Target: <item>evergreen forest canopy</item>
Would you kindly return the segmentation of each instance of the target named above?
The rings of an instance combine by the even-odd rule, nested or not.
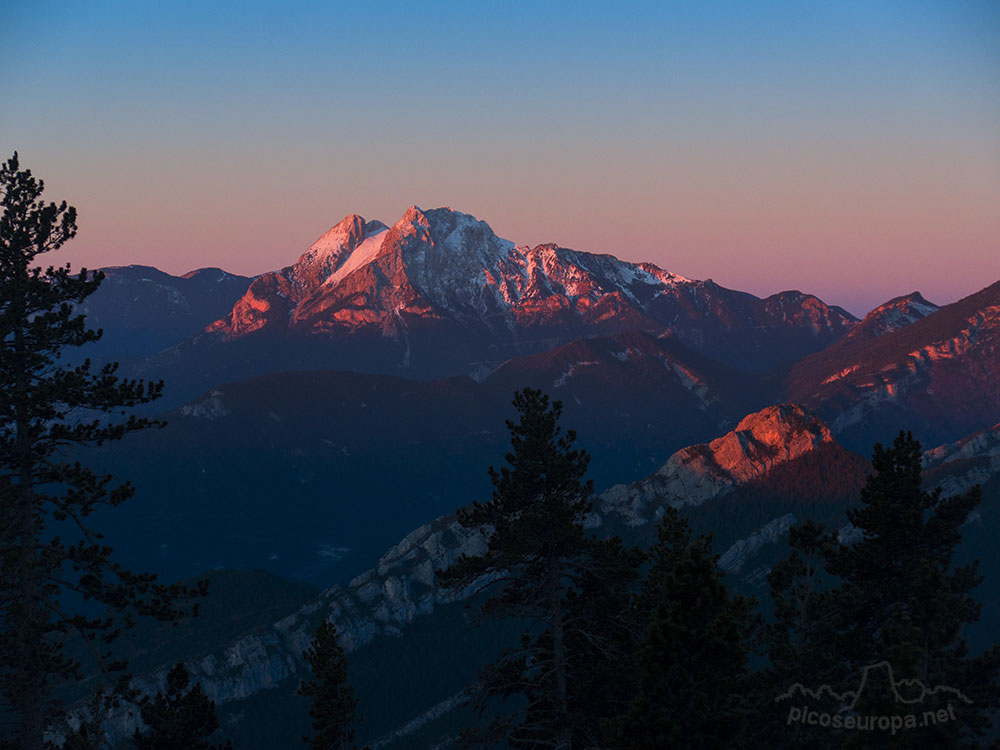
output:
[[[950,496],[924,487],[920,445],[909,432],[873,449],[872,472],[848,516],[852,535],[808,521],[790,528],[788,555],[769,570],[765,603],[729,590],[709,534],[696,534],[678,510],[665,508],[650,549],[631,548],[619,536],[599,536],[587,524],[594,492],[587,475],[590,458],[562,423],[562,403],[527,387],[515,394],[506,465],[489,469],[493,497],[459,511],[462,526],[487,530],[483,554],[464,556],[437,576],[436,586],[474,591],[473,606],[484,618],[504,620],[515,634],[467,693],[479,719],[452,740],[487,747],[574,749],[696,747],[972,747],[996,737],[991,724],[1000,705],[1000,646],[971,654],[963,632],[981,616],[979,564],[956,561],[963,526],[982,500],[978,487]],[[169,670],[160,695],[135,695],[116,646],[137,617],[176,622],[197,613],[197,598],[213,595],[204,585],[167,585],[122,566],[89,518],[99,506],[115,508],[133,494],[131,485],[63,458],[66,446],[99,445],[159,424],[131,412],[158,397],[163,384],[119,378],[115,365],[65,364],[64,353],[98,339],[76,307],[100,286],[102,275],[34,265],[38,256],[55,251],[76,234],[76,213],[70,206],[42,201],[43,183],[21,168],[16,154],[0,168],[0,554],[0,743],[21,750],[109,747],[103,719],[118,706],[133,705],[143,722],[119,744],[137,748],[231,748],[213,702],[180,662]],[[312,675],[298,687],[313,730],[302,742],[313,747],[352,748],[365,707],[351,685],[350,661],[331,622],[323,622],[302,656]],[[85,680],[91,697],[74,705],[71,722],[59,691]],[[86,673],[72,644],[88,647],[96,674]]]

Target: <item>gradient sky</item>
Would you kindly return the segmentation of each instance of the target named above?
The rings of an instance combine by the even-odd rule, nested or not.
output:
[[[545,242],[657,263],[671,271],[763,295],[798,287],[859,314],[892,296],[919,289],[932,301],[947,303],[1000,279],[1000,3],[993,0],[643,3],[335,2],[122,3],[5,1],[0,8],[0,156],[19,150],[23,164],[46,181],[48,199],[66,199],[80,210],[80,235],[59,254],[74,265],[153,264],[173,274],[208,265],[250,275],[290,264],[318,236],[349,212],[393,223],[409,205],[454,207],[484,219],[502,236],[524,245]]]

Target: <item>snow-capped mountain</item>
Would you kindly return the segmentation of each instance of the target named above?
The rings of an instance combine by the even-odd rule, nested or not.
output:
[[[763,299],[706,281],[689,280],[648,263],[628,263],[613,256],[580,252],[554,245],[520,246],[498,237],[485,222],[447,207],[424,211],[414,205],[392,226],[350,215],[324,234],[291,266],[256,278],[240,300],[202,335],[179,346],[158,364],[176,360],[185,370],[205,373],[201,386],[280,369],[344,369],[428,377],[484,373],[511,356],[543,351],[575,339],[635,330],[668,335],[733,367],[758,372],[825,347],[856,325],[856,320],[844,311],[800,292],[785,292]]]
[[[295,265],[258,279],[228,317],[212,327],[232,338],[273,325],[312,333],[377,326],[383,334],[406,336],[408,322],[449,318],[468,325],[483,327],[494,335],[556,322],[571,324],[595,310],[598,321],[612,311],[641,312],[665,288],[692,283],[652,266],[623,263],[612,257],[579,253],[550,245],[519,247],[496,236],[485,222],[446,208],[423,212],[413,205],[393,227],[349,215],[314,243]],[[282,306],[289,315],[274,315]],[[635,324],[649,323],[636,316]]]

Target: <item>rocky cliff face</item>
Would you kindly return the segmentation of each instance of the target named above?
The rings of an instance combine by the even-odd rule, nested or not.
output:
[[[268,627],[251,632],[219,651],[195,656],[185,661],[194,678],[202,683],[208,695],[219,704],[248,697],[287,680],[299,678],[305,666],[301,656],[322,619],[331,619],[336,625],[346,652],[357,650],[379,635],[397,635],[416,618],[430,614],[440,604],[468,599],[474,588],[446,591],[435,586],[435,573],[453,564],[462,554],[477,555],[486,549],[486,530],[463,528],[451,514],[414,530],[382,556],[377,566],[342,586],[331,587],[309,605]],[[608,522],[637,526],[655,521],[667,505],[702,504],[832,439],[828,430],[800,407],[780,404],[742,419],[736,430],[708,444],[678,451],[655,476],[629,486],[616,486],[597,499],[589,526],[600,526]],[[737,568],[752,551],[779,532],[786,519],[766,529],[727,557]],[[137,715],[124,711],[110,718],[108,731],[116,738],[126,737],[137,728]],[[134,685],[142,692],[155,693],[164,687],[168,665],[154,673],[136,678]]]
[[[658,520],[665,506],[699,505],[709,500],[726,494],[741,485],[761,477],[778,465],[798,458],[822,445],[834,442],[829,428],[799,406],[791,403],[768,407],[745,417],[733,431],[706,444],[694,445],[676,452],[657,472],[645,479],[630,485],[616,485],[600,496],[601,513],[619,515],[631,526],[641,526]]]
[[[362,647],[380,634],[396,636],[417,617],[430,614],[439,604],[466,599],[473,590],[443,590],[434,585],[435,572],[451,565],[463,554],[478,555],[485,550],[485,535],[482,529],[465,529],[450,515],[416,529],[384,554],[376,567],[358,576],[345,586],[335,586],[325,591],[313,602],[269,627],[252,632],[236,640],[220,651],[198,655],[184,661],[194,679],[200,682],[210,698],[220,704],[249,697],[289,679],[298,678],[307,668],[302,656],[320,623],[327,618],[336,624],[344,649],[348,653]],[[140,724],[137,712],[123,709],[111,716],[106,725],[110,740],[117,741],[130,736]],[[134,679],[133,686],[145,694],[154,694],[166,686],[167,665],[155,672]]]
[[[797,523],[795,514],[786,514],[769,522],[746,538],[739,540],[732,545],[719,557],[718,565],[721,570],[727,573],[740,573],[745,565],[752,559],[757,552],[767,545],[778,543],[786,539],[790,528]]]
[[[429,614],[442,604],[468,599],[474,587],[457,591],[439,589],[435,584],[435,573],[453,564],[462,554],[481,554],[487,543],[487,530],[463,528],[450,514],[414,530],[382,556],[377,566],[344,585],[325,590],[315,601],[270,626],[244,635],[217,652],[196,655],[185,662],[211,698],[221,704],[248,697],[302,675],[305,666],[301,656],[322,619],[334,620],[346,651],[354,651],[381,635],[398,636],[415,619]],[[715,440],[678,451],[654,475],[630,485],[617,485],[597,498],[587,524],[592,528],[614,525],[633,529],[657,522],[666,506],[700,505],[721,498],[739,488],[767,477],[772,471],[836,443],[829,429],[803,408],[791,403],[766,408],[744,418],[735,429]],[[931,473],[947,466],[951,484],[941,483],[947,494],[1000,474],[1000,427],[927,452],[925,460]],[[720,558],[720,567],[747,580],[762,581],[767,568],[744,571],[761,549],[783,539],[796,516],[786,513],[732,544]],[[109,735],[121,739],[136,730],[137,716],[123,711],[108,720]],[[136,679],[135,686],[145,693],[157,692],[164,686],[167,667]],[[431,710],[447,710],[463,701],[460,695]],[[842,528],[843,539],[850,538],[851,527]]]
[[[995,477],[1000,476],[1000,423],[987,430],[983,430],[954,443],[943,445],[925,452],[924,463],[929,480],[941,488],[946,496],[965,492],[975,485],[984,485]]]

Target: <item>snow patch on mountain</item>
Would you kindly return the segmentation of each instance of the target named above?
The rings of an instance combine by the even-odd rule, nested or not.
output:
[[[553,381],[553,388],[559,388],[565,386],[568,378],[573,377],[578,367],[595,366],[601,365],[599,361],[578,361],[571,364],[569,368]]]
[[[322,283],[328,285],[336,284],[358,269],[366,265],[376,258],[381,250],[388,228],[378,228],[375,233],[368,236],[352,251],[346,261]]]
[[[821,384],[828,384],[845,377],[851,373],[859,369],[860,365],[856,364],[845,368],[839,372],[832,375],[823,380]]]
[[[179,409],[182,415],[188,417],[214,420],[228,415],[230,412],[224,404],[222,400],[223,393],[218,390],[213,390],[205,400],[192,404],[184,405]]]
[[[664,365],[669,369],[673,371],[684,387],[701,401],[703,407],[706,407],[718,399],[709,395],[709,389],[707,385],[698,378],[696,374],[674,361],[662,360]]]

